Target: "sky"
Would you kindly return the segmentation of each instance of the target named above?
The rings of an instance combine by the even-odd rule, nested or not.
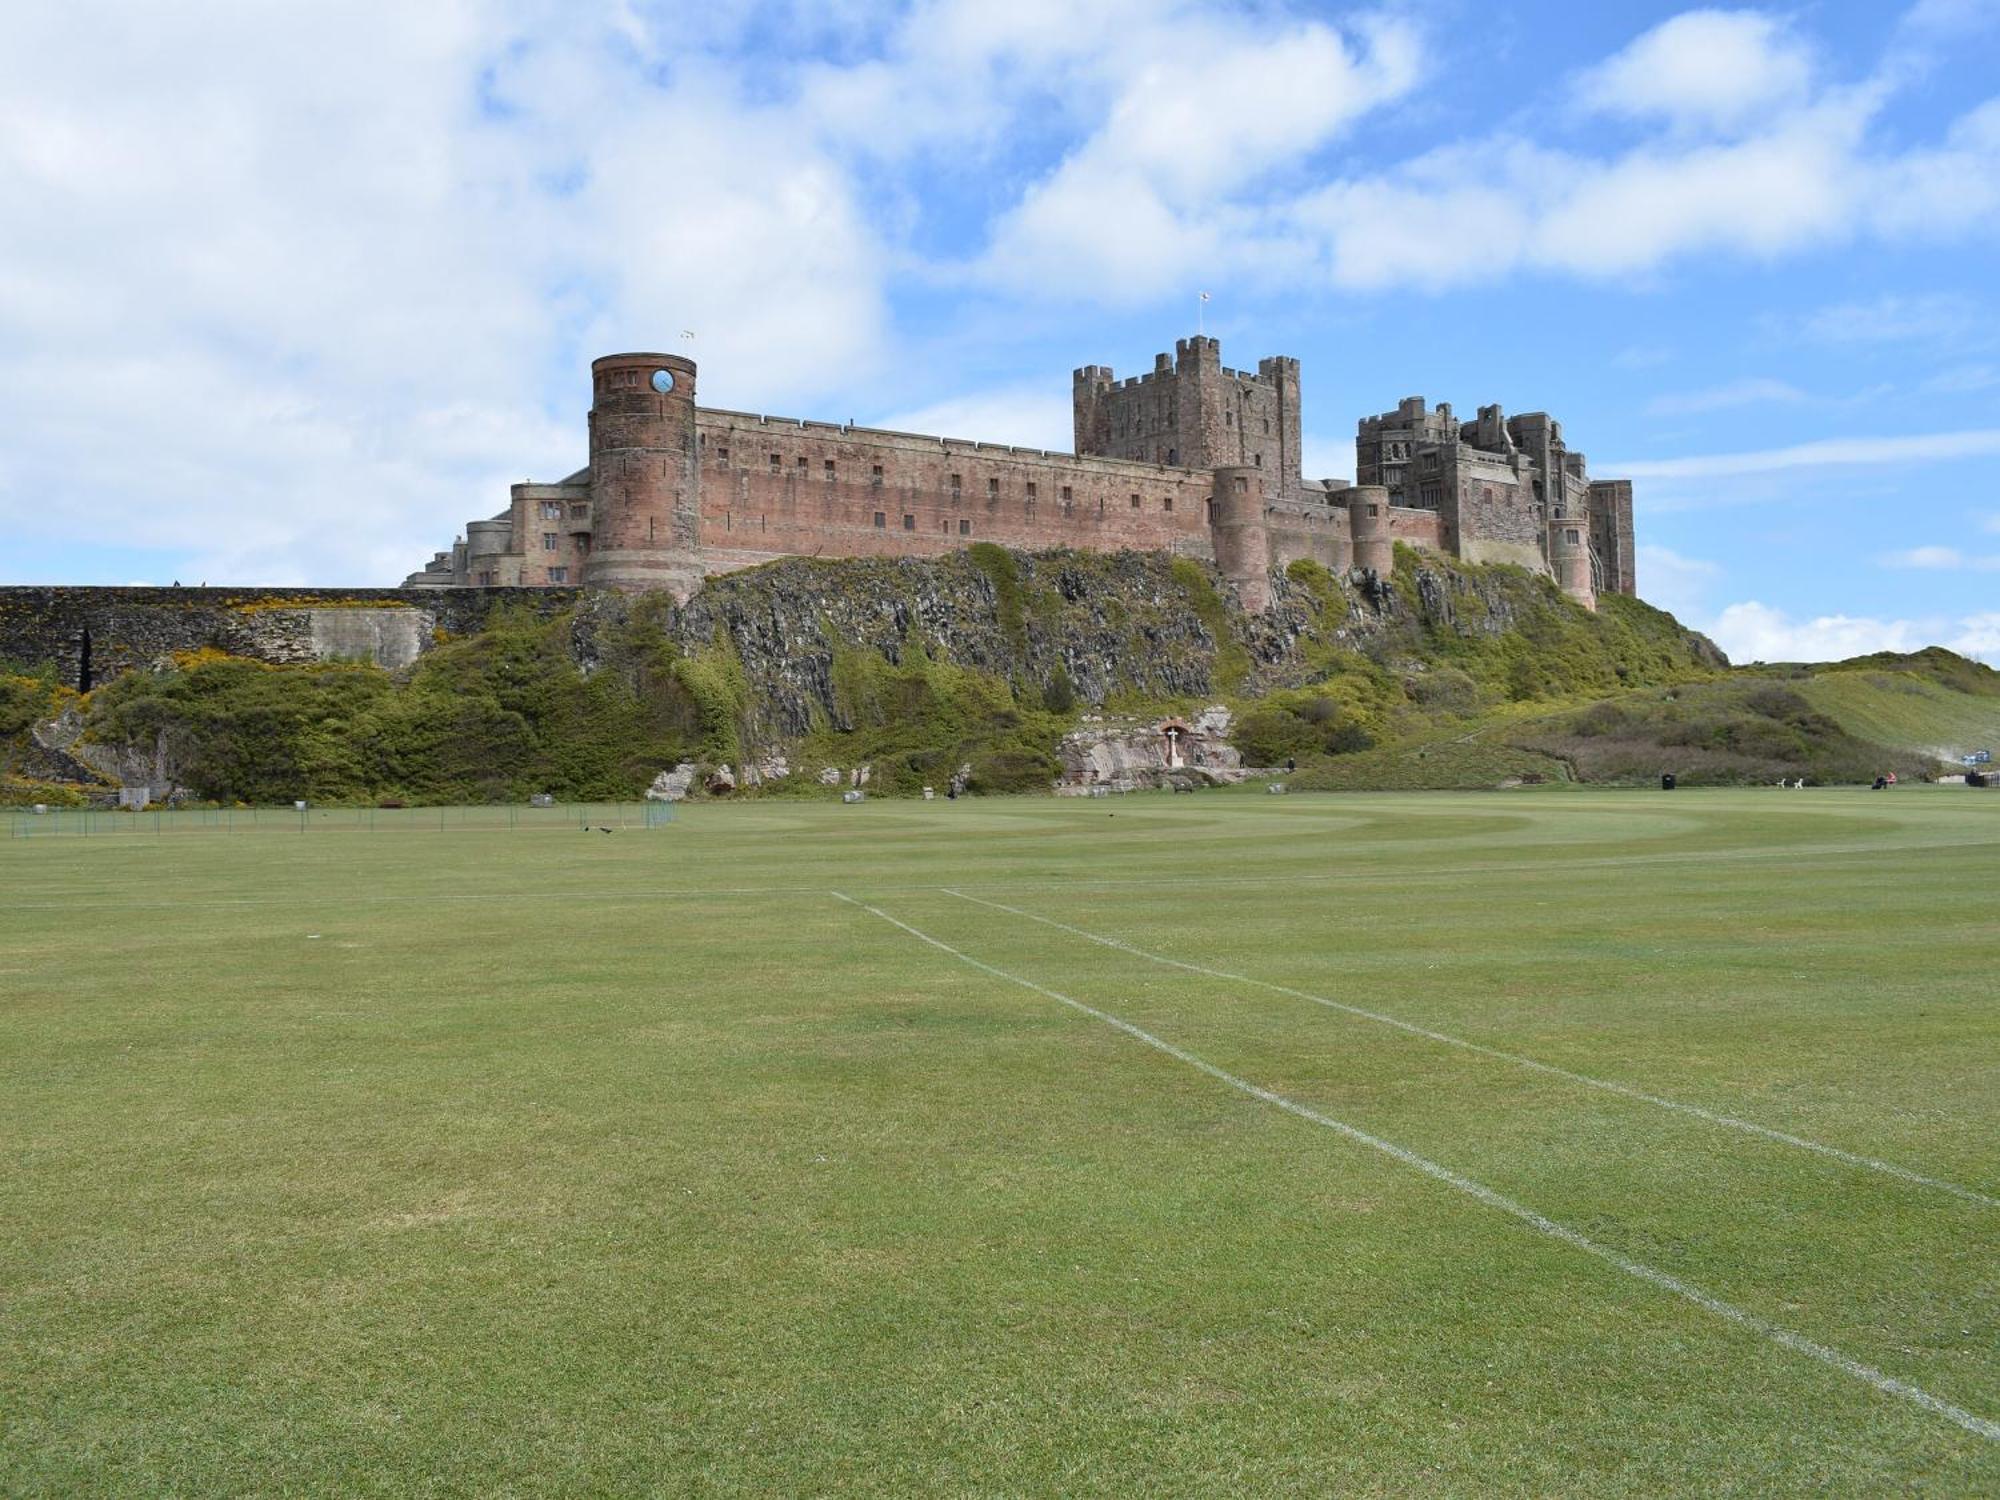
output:
[[[0,583],[396,584],[524,478],[557,479],[584,463],[589,359],[628,348],[691,353],[706,404],[1068,449],[1070,370],[1087,362],[1137,374],[1204,318],[1233,366],[1282,352],[1302,359],[1307,474],[1351,478],[1355,421],[1409,396],[1554,414],[1597,476],[1634,478],[1640,591],[1745,660],[1820,659],[1935,643],[2000,662],[2000,0],[1703,8],[1427,0],[1365,8],[1300,0],[583,0],[12,0],[0,49]]]

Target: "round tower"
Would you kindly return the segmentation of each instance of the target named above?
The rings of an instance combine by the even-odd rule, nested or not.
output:
[[[1235,589],[1245,610],[1254,612],[1263,610],[1269,603],[1270,546],[1264,511],[1263,469],[1250,466],[1226,466],[1213,470],[1209,520],[1213,551],[1218,570]]]
[[[1387,577],[1394,569],[1394,548],[1390,517],[1389,492],[1385,486],[1359,485],[1348,490],[1348,514],[1354,566]]]
[[[503,517],[470,522],[465,527],[465,567],[469,583],[482,586],[507,586],[518,583],[518,577],[507,578],[506,556],[513,539],[511,519]]]
[[[1554,579],[1563,592],[1589,610],[1596,611],[1596,600],[1592,570],[1587,518],[1580,515],[1557,516],[1550,519],[1549,558]]]
[[[700,581],[699,486],[695,397],[696,364],[685,358],[660,353],[637,352],[605,356],[592,362],[593,402],[589,418],[592,509],[592,549],[583,569],[585,585],[628,590],[670,589],[684,599]]]

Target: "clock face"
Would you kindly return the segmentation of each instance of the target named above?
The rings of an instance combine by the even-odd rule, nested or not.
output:
[[[659,369],[653,372],[650,382],[653,389],[657,392],[663,394],[670,393],[675,387],[675,377],[671,371],[664,369]]]

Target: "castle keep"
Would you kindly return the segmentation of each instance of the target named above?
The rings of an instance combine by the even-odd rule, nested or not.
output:
[[[405,583],[416,588],[589,586],[693,593],[703,578],[788,556],[928,556],[983,540],[1018,549],[1157,550],[1212,561],[1253,611],[1268,603],[1271,571],[1304,557],[1334,570],[1390,571],[1397,540],[1478,562],[1514,562],[1552,577],[1567,594],[1593,609],[1599,592],[1633,593],[1631,483],[1593,480],[1544,413],[1505,418],[1495,405],[1467,424],[1415,397],[1359,424],[1356,482],[1302,477],[1299,361],[1267,357],[1254,374],[1223,366],[1216,338],[1192,337],[1143,375],[1119,380],[1107,366],[1085,366],[1073,374],[1074,454],[698,407],[694,362],[658,352],[610,355],[593,362],[588,467],[558,482],[513,485],[508,510],[467,525],[464,537]]]

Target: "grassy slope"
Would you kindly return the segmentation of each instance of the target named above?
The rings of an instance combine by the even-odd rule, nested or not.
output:
[[[1134,798],[1117,801],[695,807],[655,833],[257,834],[0,842],[0,1216],[0,1441],[9,1493],[877,1493],[1974,1494],[2000,1489],[2000,1446],[1698,1311],[1368,1150],[1275,1110],[829,897],[848,890],[981,960],[1111,1010],[1216,1064],[1430,1156],[1612,1246],[1988,1417],[2000,1416],[1992,1210],[1240,984],[1171,969],[942,894],[947,884],[1196,963],[1293,985],[1994,1191],[1996,931],[1961,896],[2000,883],[2000,795],[1918,788],[1897,792]]]
[[[1863,739],[1952,759],[1976,749],[2000,750],[2000,691],[1990,695],[1965,693],[1917,673],[1873,671],[1820,671],[1795,687],[1811,704]]]

